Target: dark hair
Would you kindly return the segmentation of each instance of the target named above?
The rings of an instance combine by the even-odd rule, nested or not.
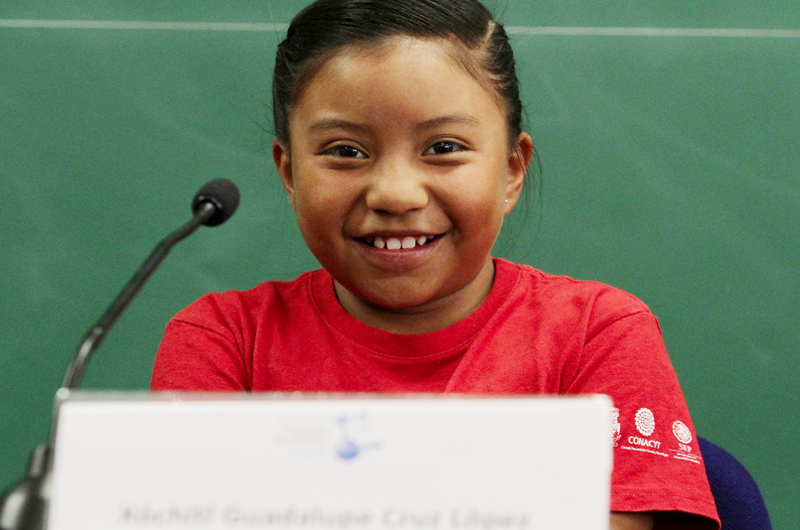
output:
[[[399,35],[423,38],[437,38],[453,40],[462,43],[465,53],[456,53],[458,60],[476,79],[489,85],[506,111],[510,145],[514,146],[522,128],[522,109],[513,53],[503,26],[495,22],[489,10],[477,0],[318,0],[302,10],[291,22],[286,39],[278,45],[273,80],[273,113],[275,134],[279,142],[289,145],[289,113],[309,81],[325,61],[346,46],[379,43],[390,37]]]

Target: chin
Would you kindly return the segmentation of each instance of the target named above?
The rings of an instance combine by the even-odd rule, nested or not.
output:
[[[430,301],[427,297],[409,297],[407,293],[402,294],[404,295],[386,296],[385,294],[381,296],[366,296],[361,298],[373,305],[386,310],[401,312],[405,312],[424,305]]]
[[[400,287],[393,289],[371,289],[367,290],[357,289],[348,289],[357,297],[376,307],[391,311],[406,312],[425,305],[431,302],[433,297],[431,293],[415,292]]]

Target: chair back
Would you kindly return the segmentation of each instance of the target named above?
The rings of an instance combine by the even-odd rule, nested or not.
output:
[[[771,530],[772,527],[764,500],[758,487],[749,473],[732,455],[720,447],[698,436],[698,441],[704,461],[709,482],[721,521],[721,530]]]

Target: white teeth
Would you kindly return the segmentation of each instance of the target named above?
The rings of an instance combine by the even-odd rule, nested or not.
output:
[[[380,249],[398,250],[403,249],[410,249],[427,244],[429,241],[433,240],[435,236],[421,236],[417,237],[411,236],[406,236],[402,238],[392,237],[385,238],[381,237],[371,237],[363,238],[366,242]]]

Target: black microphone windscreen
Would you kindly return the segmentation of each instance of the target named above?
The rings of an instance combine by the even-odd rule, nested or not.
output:
[[[196,194],[192,203],[192,211],[196,215],[201,207],[205,203],[210,203],[215,206],[216,211],[204,224],[208,226],[216,226],[221,224],[228,220],[234,213],[238,206],[240,197],[238,189],[235,184],[226,179],[217,179],[206,183]]]

